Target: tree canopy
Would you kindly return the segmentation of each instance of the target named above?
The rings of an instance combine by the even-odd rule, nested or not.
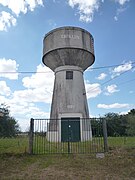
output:
[[[10,116],[9,107],[8,108],[5,104],[1,104],[0,107],[0,137],[14,137],[19,131],[19,126],[17,122],[14,118]]]
[[[104,118],[106,118],[107,126],[108,136],[123,136],[127,135],[130,136],[134,136],[135,134],[135,109],[132,109],[128,114],[124,115],[120,115],[116,113],[110,113],[106,114]]]
[[[106,120],[107,128],[107,132],[108,136],[135,136],[135,109],[132,109],[128,114],[124,115],[120,115],[116,113],[108,113],[104,116],[100,118],[102,119],[104,118]],[[97,132],[97,135],[99,135],[99,130],[102,125],[102,121],[96,120],[97,121],[93,120],[91,121],[92,127],[92,131]],[[101,130],[100,135],[102,135],[102,131]],[[96,135],[95,132],[94,134]]]

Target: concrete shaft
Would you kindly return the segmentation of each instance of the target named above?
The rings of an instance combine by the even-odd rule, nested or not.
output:
[[[50,119],[56,119],[60,118],[66,113],[70,114],[71,118],[74,114],[80,113],[81,115],[81,117],[89,117],[88,107],[87,102],[85,89],[83,77],[83,72],[81,68],[76,66],[62,66],[55,69],[55,79],[53,95],[52,102]],[[67,79],[68,73],[74,73],[71,75],[73,75],[72,79]]]
[[[45,36],[43,44],[43,56],[42,60],[44,64],[54,71],[55,71],[56,68],[60,66],[71,65],[80,67],[84,70],[86,69],[93,64],[95,59],[94,52],[94,40],[91,34],[87,31],[83,29],[75,27],[65,27],[61,28],[58,28],[50,32]]]

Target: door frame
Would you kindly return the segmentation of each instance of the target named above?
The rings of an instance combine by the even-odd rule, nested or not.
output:
[[[61,142],[61,118],[77,118],[75,117],[80,118],[80,137],[81,139],[80,140],[82,141],[82,136],[83,138],[82,133],[82,117],[83,117],[81,113],[63,113],[59,114],[59,142]]]

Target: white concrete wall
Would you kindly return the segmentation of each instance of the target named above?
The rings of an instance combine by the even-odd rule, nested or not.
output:
[[[61,118],[69,118],[67,117],[72,118],[70,117],[74,118],[75,117],[80,118],[80,130],[81,142],[86,141],[92,140],[92,135],[91,126],[90,119],[85,120],[85,119],[82,118],[82,114],[80,113],[61,113],[60,115],[59,113],[58,129],[58,131],[48,131],[47,134],[47,140],[50,142],[61,142]]]
[[[51,142],[60,142],[61,140],[59,138],[59,132],[57,131],[47,131],[47,132],[46,136],[48,141]]]
[[[82,143],[84,141],[89,141],[90,140],[91,142],[92,138],[92,131],[82,131],[81,133],[82,137],[81,135],[81,139]]]
[[[87,103],[85,87],[83,77],[83,72],[81,68],[74,66],[64,66],[57,68],[55,71],[55,80],[53,94],[51,109],[51,113],[50,118],[53,119],[57,119],[59,118],[59,114],[66,113],[74,113],[72,114],[78,113],[82,114],[82,117],[89,117],[88,107]],[[68,70],[73,71],[73,79],[69,80],[66,79],[66,71],[70,71]]]

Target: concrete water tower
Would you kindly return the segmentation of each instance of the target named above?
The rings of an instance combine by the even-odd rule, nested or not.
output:
[[[52,70],[55,74],[55,78],[53,94],[52,100],[50,117],[50,121],[47,134],[48,139],[53,142],[54,141],[68,141],[67,132],[71,131],[72,136],[70,141],[83,141],[88,140],[92,138],[91,126],[90,121],[87,121],[86,118],[89,118],[89,113],[88,108],[85,88],[83,76],[83,72],[90,66],[94,63],[95,58],[94,53],[94,40],[91,34],[87,31],[81,28],[75,27],[62,27],[53,30],[46,34],[44,38],[43,45],[43,56],[42,60],[44,64]],[[55,121],[54,119],[59,119],[59,121]]]

